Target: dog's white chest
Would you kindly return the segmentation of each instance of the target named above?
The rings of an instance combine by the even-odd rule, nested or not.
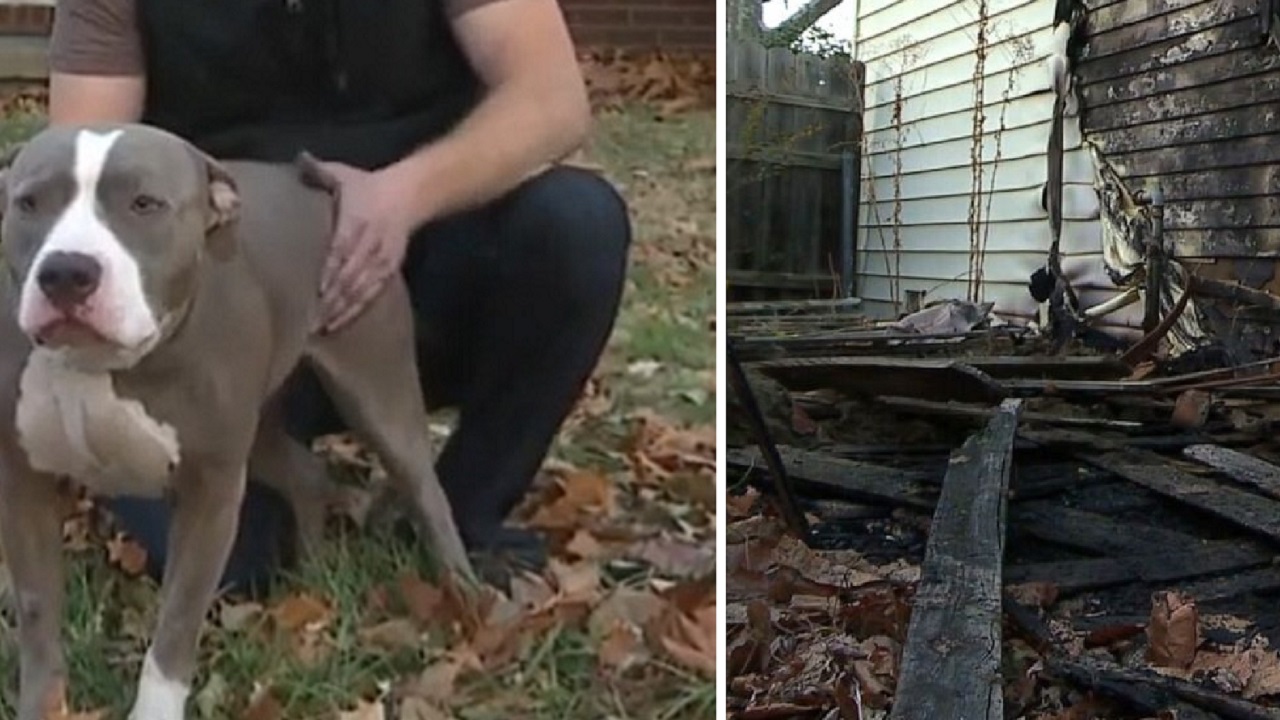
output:
[[[55,354],[38,349],[31,354],[21,378],[16,417],[18,439],[34,469],[71,478],[95,494],[161,497],[179,460],[179,446],[176,429],[151,417],[141,402],[117,396],[109,373],[82,372],[65,366]]]

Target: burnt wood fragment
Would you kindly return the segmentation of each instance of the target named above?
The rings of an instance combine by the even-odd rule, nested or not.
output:
[[[1239,451],[1210,444],[1196,444],[1183,449],[1183,456],[1214,468],[1235,480],[1252,486],[1273,497],[1280,498],[1280,467],[1259,458]]]
[[[1186,681],[1148,671],[1128,669],[1087,655],[1071,658],[1055,655],[1046,659],[1046,669],[1050,674],[1125,702],[1144,712],[1153,713],[1175,707],[1179,720],[1212,718],[1219,717],[1234,720],[1280,720],[1280,710],[1272,709]]]
[[[1002,720],[1003,706],[1000,671],[1002,590],[1001,585],[1006,496],[1021,400],[1008,400],[984,430],[970,437],[952,456],[934,517],[906,638],[891,720],[933,720],[941,718]]]
[[[788,476],[801,485],[810,485],[819,490],[855,499],[926,509],[933,509],[936,490],[923,480],[920,474],[857,461],[846,460],[819,453],[782,446],[778,449]],[[726,464],[736,470],[751,469],[758,470],[763,469],[764,462],[757,450],[734,450],[726,452]]]

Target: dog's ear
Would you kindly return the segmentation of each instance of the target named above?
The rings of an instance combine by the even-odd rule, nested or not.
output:
[[[205,160],[209,195],[208,202],[209,214],[206,226],[209,231],[232,223],[239,217],[240,197],[235,181],[226,169],[220,163],[206,156]]]
[[[4,216],[8,201],[8,185],[9,171],[11,166],[26,143],[19,143],[9,147],[0,153],[0,219]]]
[[[193,147],[193,151],[206,174],[207,197],[205,211],[205,224],[207,243],[211,255],[218,260],[228,260],[235,252],[235,238],[234,225],[239,216],[240,196],[235,180],[221,163],[205,153]]]

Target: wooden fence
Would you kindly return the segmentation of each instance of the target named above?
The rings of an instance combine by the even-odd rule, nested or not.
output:
[[[837,296],[841,267],[842,190],[842,153],[852,152],[852,226],[856,228],[864,72],[861,62],[796,53],[784,48],[766,48],[754,42],[731,40],[727,48],[727,206],[728,280],[731,300]]]

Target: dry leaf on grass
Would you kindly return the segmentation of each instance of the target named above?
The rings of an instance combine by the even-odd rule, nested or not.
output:
[[[435,662],[429,665],[411,682],[406,687],[402,696],[406,699],[414,699],[439,708],[446,707],[455,695],[457,682],[466,672],[477,672],[484,669],[480,659],[470,648],[464,646],[449,652]]]
[[[550,530],[564,530],[577,529],[582,523],[584,516],[602,517],[612,515],[616,510],[616,488],[609,478],[601,474],[587,471],[574,471],[558,478],[555,497],[537,507],[533,514],[527,521],[530,526]]]
[[[411,618],[423,626],[431,625],[439,620],[438,612],[444,601],[444,595],[442,591],[419,576],[411,574],[405,574],[398,578],[397,587],[399,598]]]
[[[397,720],[454,720],[455,716],[449,711],[428,701],[418,698],[411,697],[406,699],[401,703],[397,716]]]
[[[716,570],[716,554],[714,544],[689,540],[663,533],[657,537],[648,539],[626,549],[624,557],[646,563],[662,575],[678,578],[701,577]]]
[[[640,628],[630,622],[618,620],[606,631],[597,651],[597,660],[601,669],[611,671],[623,671],[644,661],[648,655],[643,640],[643,634]]]
[[[716,466],[716,429],[711,425],[685,429],[677,428],[655,413],[646,411],[634,415],[635,426],[629,445],[627,456],[637,480],[643,483],[660,485],[673,475],[682,472],[704,473],[714,475]]]
[[[327,632],[334,617],[334,610],[326,601],[314,595],[303,593],[287,597],[267,612],[277,636],[287,644],[296,658],[305,664],[312,665],[324,659],[334,646]]]
[[[362,645],[387,652],[395,652],[403,650],[411,650],[422,646],[422,638],[418,628],[413,621],[407,618],[398,618],[389,620],[361,629],[358,633],[358,637]]]
[[[1160,667],[1183,669],[1190,667],[1200,643],[1200,637],[1198,613],[1194,600],[1174,591],[1156,592],[1152,598],[1152,610],[1147,632],[1149,642],[1148,660]]]
[[[106,541],[106,546],[109,564],[119,568],[128,576],[136,577],[142,574],[146,569],[148,555],[146,550],[139,543],[118,532],[114,537]]]
[[[273,690],[269,686],[258,685],[254,690],[250,698],[247,708],[242,716],[242,720],[284,720],[284,709]]]
[[[716,645],[718,633],[715,598],[715,577],[676,586],[662,595],[667,604],[649,624],[647,632],[650,642],[655,644],[670,657],[682,665],[709,677],[714,677],[716,670]]]
[[[563,551],[571,557],[586,560],[598,560],[607,556],[608,550],[589,530],[579,528],[564,546]]]
[[[338,720],[385,720],[385,707],[381,701],[370,701],[361,699],[354,709],[346,711],[339,711],[338,716]]]

